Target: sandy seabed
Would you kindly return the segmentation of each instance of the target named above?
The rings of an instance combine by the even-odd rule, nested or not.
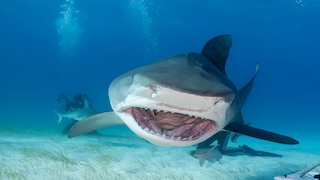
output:
[[[200,167],[199,161],[188,154],[196,146],[186,147],[161,147],[150,144],[141,139],[126,129],[120,128],[107,129],[108,133],[103,136],[84,136],[68,139],[65,135],[61,135],[58,130],[34,130],[22,128],[0,128],[0,179],[66,179],[70,180],[105,179],[137,179],[180,180],[233,179],[249,180],[256,179],[273,179],[274,176],[286,174],[305,169],[320,161],[320,141],[313,141],[309,139],[299,139],[300,145],[285,145],[268,142],[242,136],[238,140],[239,145],[245,144],[257,150],[261,150],[275,153],[283,155],[283,157],[255,157],[246,155],[224,156],[219,162],[211,163],[206,163],[204,167]],[[229,145],[236,147],[238,144],[233,143]],[[313,171],[320,171],[318,168]]]

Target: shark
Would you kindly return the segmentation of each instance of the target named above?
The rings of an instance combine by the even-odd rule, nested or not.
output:
[[[85,97],[84,102],[84,107],[79,109],[75,109],[74,111],[69,111],[64,113],[56,111],[57,110],[53,111],[57,114],[58,118],[58,123],[59,125],[63,118],[65,118],[74,119],[79,121],[85,119],[85,118],[93,115],[94,114],[98,113],[97,111],[91,108],[87,99]]]
[[[107,126],[120,125],[125,125],[140,137],[156,145],[163,146],[189,146],[197,144],[206,140],[221,131],[233,132],[273,142],[288,144],[296,144],[300,142],[290,137],[271,132],[245,125],[242,117],[241,110],[247,98],[251,91],[255,78],[259,69],[259,64],[256,65],[255,72],[252,78],[239,90],[226,74],[225,67],[232,44],[232,39],[230,34],[222,34],[211,39],[206,43],[200,53],[191,52],[173,56],[162,59],[154,63],[137,68],[127,72],[114,79],[109,86],[108,93],[112,111],[107,111],[90,116],[75,124],[69,131],[68,136],[70,138]]]

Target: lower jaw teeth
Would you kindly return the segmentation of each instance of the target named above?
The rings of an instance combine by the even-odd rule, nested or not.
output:
[[[157,131],[157,133],[150,129],[146,127],[142,129],[149,133],[154,135],[159,136],[165,139],[167,139],[179,141],[191,141],[197,139],[199,136],[198,135],[194,136],[186,137],[182,138],[182,136],[175,137],[173,136],[169,136],[164,133],[160,134]]]

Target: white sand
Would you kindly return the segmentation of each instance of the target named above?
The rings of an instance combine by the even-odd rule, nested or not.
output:
[[[183,180],[194,179],[242,179],[273,179],[274,176],[305,169],[320,161],[320,142],[315,140],[306,139],[307,141],[300,139],[300,145],[282,145],[254,139],[242,136],[238,140],[240,145],[245,144],[255,149],[277,153],[283,155],[283,157],[253,157],[245,155],[231,156],[224,156],[221,160],[221,164],[217,162],[208,167],[206,162],[205,167],[200,167],[198,160],[192,157],[188,153],[189,151],[195,149],[195,147],[161,147],[150,144],[139,138],[124,128],[116,129],[108,129],[107,136],[82,136],[71,139],[59,134],[55,131],[42,130],[41,132],[33,130],[19,129],[4,129],[0,128],[0,179],[89,179],[169,179],[179,179]],[[319,167],[313,171],[319,171]],[[230,144],[236,146],[236,144]]]

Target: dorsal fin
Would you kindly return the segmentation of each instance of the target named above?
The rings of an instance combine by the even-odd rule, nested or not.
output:
[[[225,67],[226,61],[229,55],[229,51],[232,45],[232,42],[231,35],[226,34],[224,35],[220,35],[213,38],[207,42],[201,52],[203,56],[204,56],[212,62],[219,70],[225,74]]]

